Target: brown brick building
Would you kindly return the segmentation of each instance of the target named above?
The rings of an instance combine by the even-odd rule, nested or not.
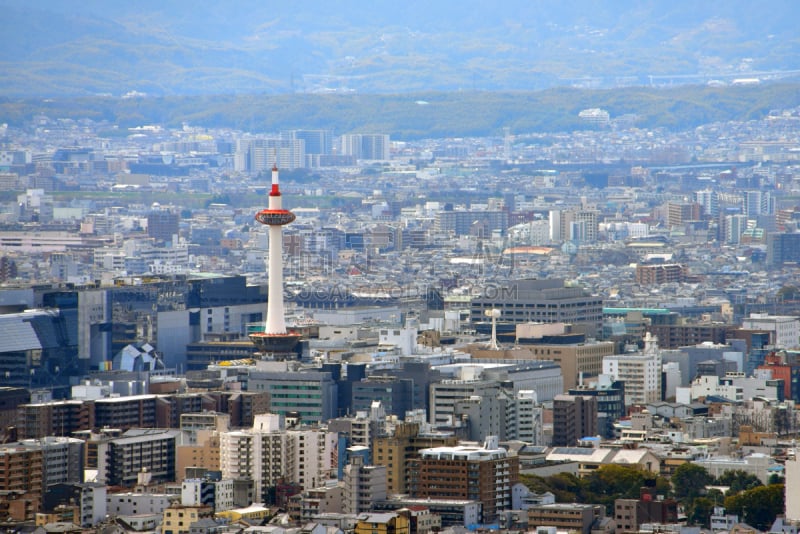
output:
[[[674,282],[682,282],[686,281],[688,271],[686,267],[680,264],[674,263],[656,263],[652,264],[637,264],[635,275],[637,284],[642,285],[656,285]]]
[[[482,447],[473,446],[438,447],[420,450],[420,458],[410,461],[409,472],[409,489],[413,497],[429,499],[468,500],[481,501],[483,509],[483,522],[494,521],[500,511],[511,509],[511,487],[519,481],[519,458],[498,447],[496,438],[490,436]]]
[[[387,492],[391,494],[403,494],[408,493],[407,484],[407,471],[409,463],[414,459],[418,458],[420,450],[433,447],[456,445],[457,440],[454,436],[432,435],[419,435],[419,423],[402,423],[397,426],[393,435],[376,437],[372,441],[372,458],[373,464],[386,466],[387,472]]]

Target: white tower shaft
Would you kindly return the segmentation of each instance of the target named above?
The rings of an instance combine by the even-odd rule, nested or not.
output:
[[[265,330],[265,334],[287,334],[283,297],[283,268],[282,255],[283,245],[281,225],[269,225],[268,235],[269,239],[268,268],[268,303]],[[272,192],[270,193],[268,205],[269,210],[282,210],[282,199],[278,187],[278,169],[272,169]]]

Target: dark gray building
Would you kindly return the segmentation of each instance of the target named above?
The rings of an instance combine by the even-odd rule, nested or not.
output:
[[[255,371],[250,373],[248,383],[248,390],[258,392],[268,392],[270,396],[270,412],[285,416],[295,414],[300,417],[300,421],[305,424],[320,423],[337,416],[338,408],[338,385],[331,373],[311,370],[307,371],[273,372]]]
[[[471,301],[471,322],[478,323],[486,321],[485,311],[498,308],[501,312],[500,321],[515,324],[530,322],[554,323],[558,322],[585,325],[586,333],[592,337],[602,331],[603,311],[601,297],[589,294],[584,288],[577,286],[566,286],[564,279],[529,279],[513,281],[503,286],[493,286],[485,288],[482,295]]]

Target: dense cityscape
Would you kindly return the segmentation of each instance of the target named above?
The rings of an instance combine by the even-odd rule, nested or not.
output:
[[[347,133],[304,128],[267,133],[155,124],[127,128],[107,121],[39,115],[26,124],[0,126],[0,490],[0,528],[10,532],[385,534],[485,531],[590,534],[799,532],[800,470],[796,457],[800,392],[800,108],[776,109],[753,121],[712,123],[687,131],[637,128],[637,117],[589,107],[578,114],[585,129],[559,133],[527,133],[505,128],[496,137],[395,140],[391,132]]]

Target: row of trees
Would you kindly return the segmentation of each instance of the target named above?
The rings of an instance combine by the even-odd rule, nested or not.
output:
[[[784,487],[779,477],[773,477],[766,486],[754,475],[739,470],[727,471],[718,478],[713,477],[704,467],[690,463],[686,463],[678,467],[670,479],[643,470],[634,466],[607,465],[601,467],[587,476],[580,478],[570,473],[561,473],[546,477],[523,475],[521,480],[535,493],[552,492],[558,502],[571,502],[601,504],[605,506],[607,514],[613,515],[614,503],[617,499],[638,499],[643,486],[655,487],[658,494],[674,498],[682,508],[689,524],[708,528],[711,515],[715,506],[724,506],[728,514],[738,514],[739,520],[761,530],[767,530],[778,515],[784,512]],[[714,486],[727,488],[725,494],[719,489]]]

